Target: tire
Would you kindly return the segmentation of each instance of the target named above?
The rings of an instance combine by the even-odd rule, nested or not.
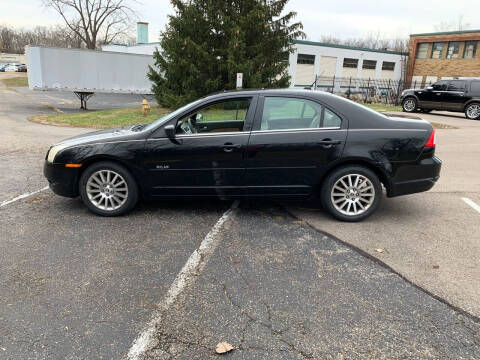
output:
[[[412,113],[416,112],[418,105],[417,100],[413,97],[408,97],[404,99],[402,103],[402,109],[403,111],[408,113]]]
[[[138,187],[136,181],[128,170],[122,166],[116,163],[108,161],[102,161],[91,165],[82,173],[79,183],[79,190],[81,198],[84,203],[90,211],[98,215],[111,217],[125,214],[134,208],[138,200]]]
[[[470,103],[465,109],[465,115],[467,119],[474,120],[479,120],[480,118],[480,103],[474,102],[475,103]]]
[[[334,217],[339,220],[349,222],[355,222],[363,220],[375,212],[379,205],[382,197],[382,188],[381,183],[377,176],[369,169],[365,167],[357,165],[349,165],[337,169],[328,174],[322,185],[321,194],[321,200],[323,208],[329,212]],[[353,186],[351,187],[348,179],[349,175]],[[360,180],[355,187],[356,179]]]

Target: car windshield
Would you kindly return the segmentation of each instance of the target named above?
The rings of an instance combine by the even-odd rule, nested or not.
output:
[[[183,106],[172,112],[162,117],[146,126],[143,130],[144,131],[148,131],[153,129],[167,122],[190,107],[197,105],[200,101],[201,103],[202,99],[200,99],[196,101]]]

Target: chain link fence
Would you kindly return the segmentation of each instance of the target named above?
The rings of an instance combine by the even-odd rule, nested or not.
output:
[[[391,105],[399,105],[402,91],[409,88],[420,88],[429,86],[434,82],[407,82],[400,80],[360,78],[330,77],[323,77],[317,76],[312,84],[305,88],[316,90],[324,91],[343,96],[358,102],[386,104]]]

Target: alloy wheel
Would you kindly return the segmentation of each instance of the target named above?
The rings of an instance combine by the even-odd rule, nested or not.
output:
[[[100,170],[93,173],[89,178],[86,185],[86,192],[89,200],[97,208],[108,211],[112,211],[117,209],[124,205],[128,198],[128,187],[124,178],[118,173],[112,170]]]
[[[403,106],[404,110],[408,112],[410,112],[414,111],[416,107],[416,103],[414,99],[408,99],[404,101]]]
[[[368,210],[375,200],[375,190],[373,184],[366,176],[358,174],[348,174],[336,181],[331,191],[331,201],[336,210],[345,215],[350,216],[354,216],[359,215]]]
[[[480,117],[480,105],[478,104],[474,104],[467,107],[467,114],[468,118],[472,119],[476,119]]]

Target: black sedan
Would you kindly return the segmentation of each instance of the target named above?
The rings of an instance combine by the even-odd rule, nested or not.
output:
[[[427,121],[388,117],[346,99],[323,92],[286,89],[228,92],[212,95],[189,104],[152,123],[94,132],[65,140],[50,148],[45,159],[44,173],[53,191],[60,195],[70,197],[80,196],[89,209],[98,215],[111,216],[123,214],[132,209],[140,197],[148,199],[186,199],[212,197],[224,199],[246,198],[319,199],[324,208],[337,219],[348,221],[359,221],[372,214],[378,206],[382,196],[382,183],[388,197],[403,195],[430,190],[439,177],[441,162],[435,155],[435,132]]]

